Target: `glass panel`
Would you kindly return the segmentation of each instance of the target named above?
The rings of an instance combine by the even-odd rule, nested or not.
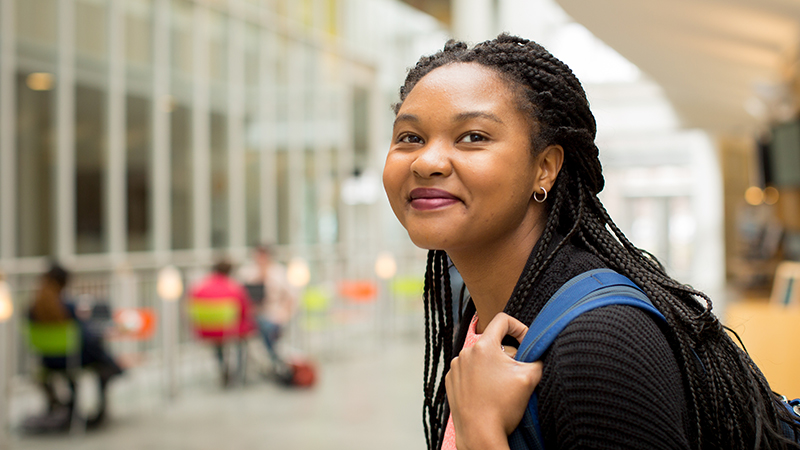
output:
[[[100,253],[107,250],[104,192],[106,191],[105,163],[106,159],[106,136],[107,44],[106,3],[95,0],[80,0],[75,2],[76,87],[75,96],[75,247],[76,253]]]
[[[369,141],[368,136],[368,132],[370,125],[368,110],[368,104],[369,94],[366,89],[359,87],[354,87],[353,92],[353,131],[354,163],[356,168],[361,169],[365,168],[367,163],[368,149]]]
[[[339,185],[336,181],[338,180],[338,150],[334,148],[329,151],[329,169],[324,187],[321,192],[328,197],[323,200],[326,207],[320,212],[319,223],[319,230],[320,242],[329,244],[339,242],[338,211]]]
[[[16,82],[17,168],[17,224],[18,230],[17,255],[21,257],[50,255],[54,254],[53,241],[53,214],[52,207],[54,196],[53,188],[54,154],[54,90],[33,90],[28,85],[29,73],[22,72],[17,75]]]
[[[228,77],[228,17],[212,11],[208,16],[209,20],[208,25],[209,37],[208,42],[211,110],[210,119],[211,199],[211,246],[217,248],[224,247],[229,244],[229,221],[228,150],[227,102],[228,87],[226,81]]]
[[[76,245],[75,249],[77,253],[100,253],[107,249],[105,235],[104,204],[105,180],[105,109],[106,93],[98,88],[79,84],[76,88],[75,99],[75,177],[76,189],[75,193]]]
[[[193,80],[192,75],[193,53],[192,34],[193,6],[191,2],[184,0],[171,0],[171,41],[172,49],[170,53],[172,70],[171,91],[176,106],[171,114],[171,128],[170,132],[171,146],[171,240],[173,249],[191,249],[194,241],[193,210],[193,168],[192,135],[192,98]]]
[[[57,40],[57,25],[58,9],[56,0],[17,0],[14,6],[16,14],[16,25],[15,29],[18,39],[22,42],[36,44],[55,44]]]
[[[191,108],[180,104],[171,112],[171,201],[172,207],[171,211],[172,245],[174,249],[190,249],[193,241],[193,231],[192,220],[193,214],[192,191],[192,159],[191,136]]]
[[[151,158],[151,102],[149,98],[129,94],[126,101],[127,143],[126,163],[127,201],[127,223],[128,235],[127,239],[128,251],[144,251],[152,248],[151,211],[150,205],[152,201],[150,176]]]
[[[218,248],[227,246],[229,241],[228,230],[229,205],[228,198],[228,162],[227,139],[227,117],[218,113],[211,113],[210,121],[211,135],[210,139],[211,151],[211,213],[212,247]]]
[[[172,3],[171,19],[172,23],[171,48],[172,67],[174,71],[189,74],[192,72],[192,47],[192,4],[185,0],[173,0]]]
[[[261,153],[254,147],[248,146],[246,150],[245,161],[246,167],[245,171],[246,181],[245,191],[246,203],[246,244],[249,246],[254,246],[260,243],[260,200],[261,196],[260,191],[261,174],[260,167],[260,161]],[[248,120],[248,128],[252,127],[252,122]]]
[[[217,81],[227,81],[228,73],[228,21],[227,17],[217,13],[211,13],[209,16],[209,24],[208,28],[209,34],[209,66],[210,78],[212,82]]]
[[[263,125],[258,121],[259,101],[260,90],[259,92],[260,29],[254,26],[247,25],[245,37],[245,50],[244,59],[246,111],[245,124],[245,176],[246,244],[253,247],[261,242],[260,232],[261,172],[260,168],[264,136]]]
[[[126,103],[126,120],[127,246],[128,251],[145,251],[153,249],[152,228],[152,171],[152,36],[152,0],[127,0],[125,14],[125,49],[127,94]]]
[[[276,155],[277,209],[277,237],[279,246],[289,244],[290,235],[289,228],[290,223],[289,210],[289,184],[288,180],[289,176],[288,157],[288,153],[285,147],[278,149]]]
[[[105,3],[97,0],[79,0],[75,6],[76,23],[75,32],[76,32],[75,39],[76,51],[80,57],[91,57],[97,59],[107,59],[107,20],[106,7]]]
[[[129,64],[150,64],[152,57],[152,0],[127,0],[125,31],[126,58]]]
[[[304,215],[305,225],[305,242],[309,244],[317,244],[319,236],[318,225],[317,179],[315,151],[308,147],[305,151],[305,194],[304,205],[305,211]]]

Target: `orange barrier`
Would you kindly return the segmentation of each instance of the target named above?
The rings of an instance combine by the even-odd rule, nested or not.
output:
[[[340,296],[355,303],[368,303],[373,301],[377,298],[378,288],[375,282],[367,280],[344,280],[339,282],[338,287],[338,292]]]
[[[116,310],[113,315],[113,319],[115,326],[113,339],[149,340],[153,335],[156,327],[156,316],[155,311],[149,308],[121,308]]]

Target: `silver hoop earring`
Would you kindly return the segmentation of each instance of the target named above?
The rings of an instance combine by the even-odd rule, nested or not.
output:
[[[540,188],[544,193],[542,197],[541,198],[537,197],[537,193],[535,192],[534,191],[533,197],[535,201],[539,203],[543,203],[547,198],[547,192],[545,188],[540,186]]]

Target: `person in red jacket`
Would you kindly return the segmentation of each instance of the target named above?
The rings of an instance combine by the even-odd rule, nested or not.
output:
[[[226,343],[232,341],[236,343],[238,356],[236,371],[238,380],[244,380],[244,373],[246,352],[245,339],[256,329],[253,317],[253,306],[245,288],[230,276],[232,264],[224,259],[214,265],[212,273],[198,282],[189,290],[189,303],[228,303],[234,305],[238,310],[238,319],[234,325],[225,327],[209,326],[203,324],[195,323],[194,331],[199,338],[213,342],[219,364],[223,386],[230,385],[231,375],[225,356],[224,347]]]

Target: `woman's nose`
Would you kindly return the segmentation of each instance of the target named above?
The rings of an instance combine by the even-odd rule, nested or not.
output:
[[[411,169],[414,174],[419,177],[425,178],[437,176],[446,176],[450,174],[452,170],[450,155],[450,150],[446,144],[441,142],[430,142],[425,147],[421,149],[417,157],[411,164]]]

